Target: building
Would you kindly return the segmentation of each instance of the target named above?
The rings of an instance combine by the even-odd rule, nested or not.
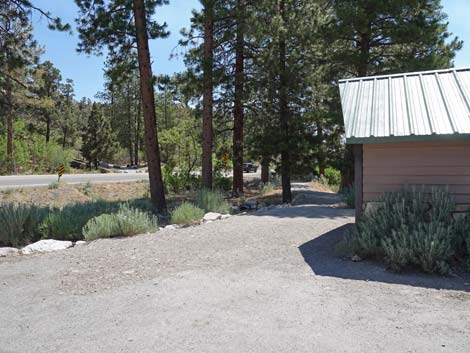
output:
[[[356,218],[360,216],[366,204],[375,200],[385,192],[399,190],[405,186],[445,186],[453,196],[459,210],[463,211],[470,208],[470,68],[462,68],[349,79],[340,81],[339,86],[346,133],[346,143],[353,145],[355,163]]]

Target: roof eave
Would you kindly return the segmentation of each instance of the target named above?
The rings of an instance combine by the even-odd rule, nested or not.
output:
[[[470,141],[470,134],[442,134],[438,135],[434,134],[432,135],[417,135],[401,136],[367,137],[359,137],[361,138],[352,137],[346,138],[346,144],[370,144],[385,143],[408,142],[426,142],[449,141]]]

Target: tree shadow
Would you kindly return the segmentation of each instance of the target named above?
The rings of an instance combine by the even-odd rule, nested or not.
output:
[[[351,260],[342,259],[335,254],[335,246],[344,235],[346,230],[353,225],[347,224],[322,235],[301,245],[299,249],[305,261],[311,268],[315,275],[333,277],[352,280],[380,282],[385,283],[407,285],[417,287],[439,289],[456,290],[470,292],[470,274],[462,274],[451,276],[439,276],[413,272],[397,273],[391,272],[386,269],[383,264],[371,261],[352,262]]]

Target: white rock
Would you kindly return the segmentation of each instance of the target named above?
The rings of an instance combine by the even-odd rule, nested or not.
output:
[[[358,262],[362,261],[362,258],[360,256],[356,255],[355,255],[353,256],[352,256],[351,260],[354,262]]]
[[[80,246],[85,245],[88,243],[85,241],[77,241],[76,243],[75,241],[75,246]]]
[[[73,246],[73,243],[70,241],[61,241],[51,239],[41,240],[35,243],[29,245],[21,249],[22,254],[31,254],[37,252],[50,252],[54,251],[63,250]]]
[[[16,248],[8,247],[1,247],[0,250],[0,257],[5,257],[18,254],[19,252],[20,251]]]
[[[176,229],[178,228],[174,225],[168,225],[163,229],[170,230]]]
[[[210,213],[206,213],[203,218],[203,221],[213,221],[221,219],[222,215],[223,214],[212,212],[208,212]]]
[[[222,215],[221,215],[220,219],[226,219],[231,217],[231,215],[229,214],[224,214]]]

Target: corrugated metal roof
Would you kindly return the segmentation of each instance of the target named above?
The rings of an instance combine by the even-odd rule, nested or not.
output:
[[[454,139],[470,139],[470,67],[466,68],[419,72],[381,76],[377,76],[340,80],[339,84],[347,143],[367,143],[393,141],[412,141]]]

